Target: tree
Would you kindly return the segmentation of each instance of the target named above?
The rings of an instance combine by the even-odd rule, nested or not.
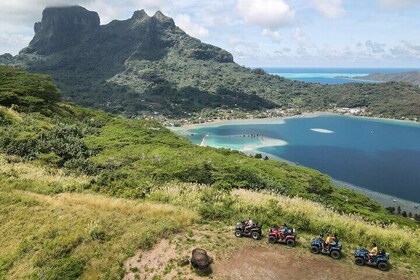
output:
[[[409,211],[408,217],[411,218],[413,217],[413,214],[410,212]]]
[[[265,156],[264,160],[269,160],[269,157],[267,156]]]
[[[397,208],[397,214],[400,215],[401,213],[401,208],[399,205]]]
[[[255,158],[260,159],[262,159],[262,154],[258,153],[255,155]]]
[[[407,217],[407,215],[406,211],[403,211],[402,214],[403,217]]]
[[[396,207],[386,207],[388,208],[384,208],[391,214],[395,214],[396,209],[394,208]]]

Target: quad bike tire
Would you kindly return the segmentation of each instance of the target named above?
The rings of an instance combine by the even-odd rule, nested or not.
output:
[[[319,254],[320,252],[320,248],[317,246],[311,246],[311,253],[315,254]]]
[[[382,271],[388,271],[389,267],[387,263],[385,262],[380,262],[377,264],[377,268]]]
[[[268,237],[268,242],[271,244],[275,244],[277,240],[276,240],[275,236],[272,235]]]
[[[296,246],[295,245],[295,240],[291,239],[288,239],[286,242],[287,246],[292,247]]]
[[[243,236],[243,235],[242,231],[238,230],[235,231],[235,236],[239,238]]]
[[[251,235],[252,239],[257,240],[259,240],[261,236],[260,235],[258,232],[252,232]]]
[[[341,258],[341,253],[339,251],[333,250],[330,254],[331,258],[336,259],[336,260]]]
[[[361,257],[356,257],[355,260],[355,264],[359,266],[364,266],[365,264],[365,260]]]

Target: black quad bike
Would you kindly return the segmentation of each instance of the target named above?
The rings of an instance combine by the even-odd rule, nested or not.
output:
[[[334,259],[338,259],[341,257],[342,245],[339,243],[334,241],[331,245],[331,246],[326,245],[323,239],[319,238],[315,238],[311,240],[311,252],[314,254],[319,254],[319,253],[327,255]]]
[[[377,255],[375,256],[371,256],[369,255],[369,251],[364,248],[359,248],[355,250],[354,255],[355,259],[355,263],[360,266],[368,265],[369,266],[374,266],[378,268],[379,270],[383,271],[387,271],[389,268],[389,263],[388,265],[389,257],[389,253],[386,253],[384,249],[379,250]]]
[[[245,222],[244,221],[240,221],[242,222],[237,223],[235,229],[235,236],[239,238],[240,237],[247,236],[245,237],[250,237],[255,240],[259,240],[261,238],[262,234],[262,229],[261,231],[262,225],[257,223],[249,227],[247,227]]]

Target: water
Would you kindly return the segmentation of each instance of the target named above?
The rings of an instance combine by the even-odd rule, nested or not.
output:
[[[281,76],[285,78],[295,80],[315,83],[328,84],[359,83],[371,83],[376,81],[371,81],[359,80],[354,77],[365,76],[372,73],[395,73],[413,71],[417,71],[420,69],[414,68],[284,68],[268,67],[263,69],[271,74]]]
[[[335,179],[374,191],[416,202],[420,202],[420,125],[414,123],[339,116],[321,116],[310,118],[295,118],[280,120],[276,123],[262,124],[230,124],[218,126],[206,126],[190,129],[188,137],[195,143],[200,144],[205,136],[204,144],[215,147],[225,147],[244,151],[251,150],[265,153],[318,170],[329,175]]]

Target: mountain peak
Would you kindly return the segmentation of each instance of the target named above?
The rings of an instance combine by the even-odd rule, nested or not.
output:
[[[37,22],[34,26],[35,34],[35,38],[31,41],[29,49],[26,51],[31,52],[34,50],[40,54],[48,54],[61,49],[76,42],[81,33],[99,28],[100,24],[100,20],[99,16],[96,12],[90,11],[80,6],[64,6],[62,7],[48,7],[44,9],[41,22]]]
[[[51,29],[49,28],[58,29],[68,28],[73,29],[82,29],[88,27],[98,27],[100,24],[100,20],[99,16],[96,12],[90,11],[80,6],[65,6],[61,7],[48,7],[44,9],[43,13],[42,20],[39,24],[40,24],[38,31],[43,28],[46,29]]]
[[[139,19],[150,18],[147,13],[146,13],[144,9],[139,10],[135,11],[131,19]]]
[[[165,15],[159,10],[153,15],[152,19],[153,18],[161,22],[168,23],[172,25],[175,25],[175,23],[173,19]]]

